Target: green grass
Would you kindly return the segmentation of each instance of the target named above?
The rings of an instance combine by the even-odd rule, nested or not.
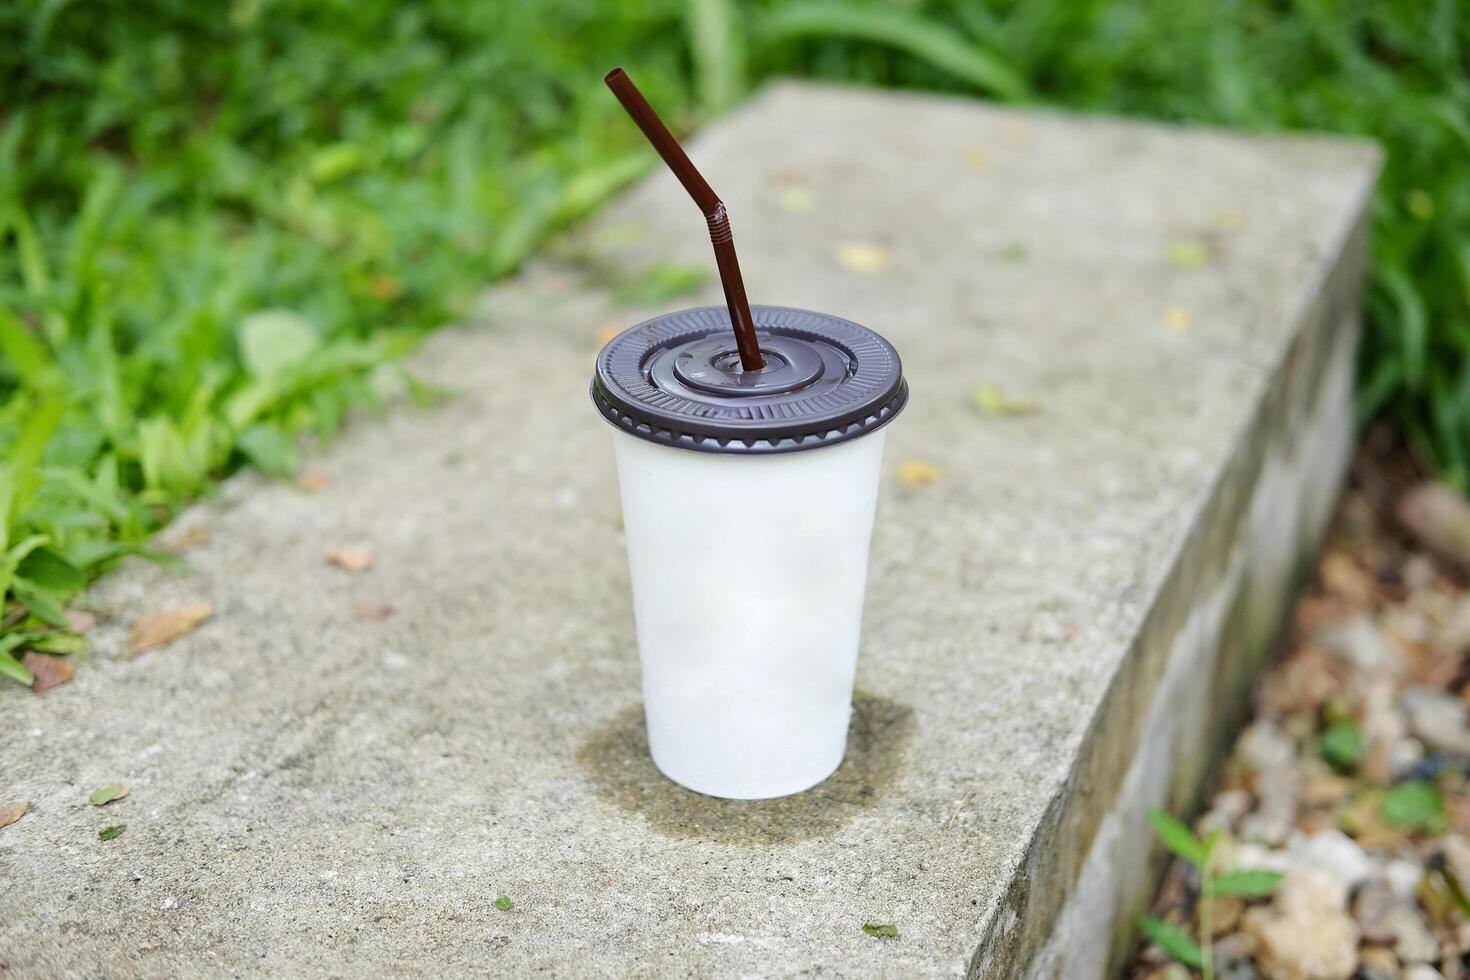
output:
[[[512,270],[547,237],[652,165],[652,157],[599,82],[603,69],[622,62],[679,130],[730,106],[764,76],[796,74],[1251,128],[1308,128],[1374,134],[1390,149],[1376,220],[1361,411],[1393,417],[1448,477],[1463,486],[1470,477],[1470,102],[1465,59],[1470,23],[1451,2],[1101,2],[1097,0],[933,0],[915,3],[553,0],[537,3],[239,0],[229,4],[19,1],[0,13],[0,362],[0,586],[7,600],[0,632],[0,672],[26,679],[8,653],[25,648],[76,651],[61,614],[67,599],[223,476],[248,464],[282,476],[295,469],[300,441],[328,442],[348,410],[415,386],[393,364],[425,332],[462,314],[478,287]]]

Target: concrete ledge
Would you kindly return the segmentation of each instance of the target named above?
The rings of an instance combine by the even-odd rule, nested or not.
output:
[[[33,806],[0,837],[0,953],[16,976],[286,974],[1097,976],[1106,969],[1150,880],[1146,805],[1189,802],[1288,605],[1294,580],[1329,511],[1350,442],[1349,402],[1365,210],[1379,159],[1371,146],[1341,140],[1260,138],[1002,110],[958,100],[782,84],[700,138],[694,155],[730,204],[752,298],[844,314],[882,330],[904,353],[914,400],[889,435],[889,472],[879,506],[850,759],[828,785],[787,802],[733,803],[700,798],[662,781],[644,755],[631,614],[608,435],[585,398],[598,327],[652,312],[616,308],[605,286],[653,262],[706,263],[702,223],[667,174],[655,174],[535,269],[487,297],[484,326],[440,334],[417,359],[420,373],[464,392],[446,405],[357,426],[319,463],[333,483],[316,494],[246,476],[168,533],[207,528],[189,576],[133,565],[93,592],[112,615],[96,630],[96,661],[45,697],[1,688],[3,792]],[[126,627],[136,613],[207,599],[218,611],[200,630],[165,648],[127,657]],[[987,418],[972,409],[972,389],[987,381],[1039,405],[1035,414]],[[368,546],[375,565],[353,576],[322,561],[324,547]],[[909,488],[891,476],[905,458],[940,467],[938,482]],[[85,804],[91,788],[120,780],[133,792],[103,810]],[[359,602],[392,603],[387,622],[354,619]],[[896,924],[898,940],[865,936],[863,922]],[[102,843],[96,830],[120,822],[127,833]],[[715,284],[681,304],[718,301]]]

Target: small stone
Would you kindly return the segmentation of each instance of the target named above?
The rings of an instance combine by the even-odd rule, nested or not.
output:
[[[1359,615],[1349,619],[1325,624],[1313,634],[1312,640],[1341,663],[1363,674],[1397,676],[1405,669],[1403,654],[1387,633],[1382,630],[1366,615]]]
[[[1255,811],[1241,820],[1241,838],[1271,844],[1283,843],[1293,826],[1298,794],[1299,776],[1295,763],[1296,756],[1295,743],[1270,720],[1257,720],[1243,733],[1237,744],[1237,751],[1242,762],[1255,772],[1258,805]]]
[[[1238,789],[1222,790],[1214,796],[1211,806],[1213,810],[1221,813],[1231,822],[1237,821],[1250,811],[1254,801],[1248,792]]]
[[[1214,899],[1212,914],[1212,935],[1217,937],[1234,932],[1239,926],[1240,921],[1245,909],[1245,902],[1241,898],[1233,896],[1224,896]]]
[[[1410,737],[1396,741],[1388,746],[1385,760],[1392,779],[1399,779],[1423,762],[1426,754],[1423,743],[1417,739]]]
[[[1399,971],[1399,961],[1391,950],[1383,946],[1369,945],[1363,947],[1359,953],[1359,977],[1363,980],[1395,980]]]
[[[1293,866],[1318,869],[1336,878],[1348,890],[1375,874],[1375,867],[1361,847],[1341,831],[1333,829],[1319,832],[1293,841],[1289,851]]]
[[[1463,888],[1470,888],[1470,841],[1458,834],[1447,834],[1438,841],[1439,848],[1445,859],[1447,869],[1454,875]]]
[[[1257,965],[1266,975],[1279,980],[1348,980],[1356,969],[1359,934],[1357,925],[1345,910],[1346,888],[1338,878],[1317,869],[1295,868],[1278,885],[1271,905],[1249,909],[1244,918],[1244,929],[1257,943]]]
[[[1414,902],[1420,881],[1423,876],[1423,869],[1415,862],[1403,859],[1396,859],[1389,862],[1384,869],[1384,879],[1391,891],[1400,901]]]
[[[1435,749],[1462,754],[1470,754],[1470,729],[1467,725],[1467,706],[1458,697],[1445,691],[1427,688],[1410,688],[1403,693],[1402,700],[1408,714],[1410,730],[1427,745]]]
[[[1407,966],[1400,975],[1400,980],[1445,980],[1444,975],[1432,967],[1425,964],[1420,963]]]
[[[1415,909],[1405,904],[1397,904],[1390,910],[1382,925],[1395,934],[1394,952],[1402,963],[1426,963],[1438,960],[1440,953],[1440,944],[1428,928],[1422,915]]]
[[[1439,959],[1440,954],[1439,943],[1428,927],[1422,915],[1414,905],[1398,898],[1387,885],[1373,884],[1362,889],[1353,904],[1353,911],[1365,942],[1392,946],[1397,959],[1402,963],[1429,962]]]

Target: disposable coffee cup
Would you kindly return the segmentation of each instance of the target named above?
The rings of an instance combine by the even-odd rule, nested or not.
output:
[[[726,309],[713,307],[670,313],[632,327],[609,342],[599,354],[590,393],[599,412],[612,426],[629,560],[649,745],[654,763],[670,779],[698,793],[733,799],[764,799],[800,792],[822,782],[838,768],[844,756],[857,657],[869,548],[887,424],[903,409],[908,393],[897,351],[876,332],[842,318],[791,308],[752,306],[763,368],[743,370]]]

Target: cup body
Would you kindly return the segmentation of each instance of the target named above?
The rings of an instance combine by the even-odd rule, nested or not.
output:
[[[733,799],[763,799],[795,793],[816,785],[834,772],[844,756],[858,647],[869,548],[886,430],[878,429],[855,439],[806,451],[749,456],[694,452],[657,444],[616,430],[613,435],[628,549],[650,750],[655,764],[667,777],[699,793]]]

